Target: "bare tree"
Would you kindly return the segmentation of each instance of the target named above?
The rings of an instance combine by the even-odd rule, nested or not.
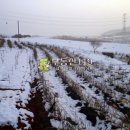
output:
[[[97,48],[98,48],[103,44],[97,39],[92,39],[91,38],[90,43],[93,48],[95,54]]]

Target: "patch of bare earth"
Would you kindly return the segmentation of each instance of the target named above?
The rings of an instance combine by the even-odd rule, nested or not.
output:
[[[29,104],[26,104],[26,108],[24,108],[30,111],[34,114],[34,117],[32,121],[32,118],[26,115],[28,117],[27,120],[31,126],[32,127],[28,130],[58,130],[55,128],[53,128],[50,122],[50,118],[48,116],[48,112],[46,112],[44,107],[43,100],[42,98],[43,94],[39,88],[38,90],[38,82],[40,80],[36,79],[35,78],[33,83],[30,83],[31,88],[36,90],[34,93],[32,90],[30,98],[32,99],[27,103]],[[18,129],[25,130],[27,130],[26,126],[21,120],[19,116],[18,119]],[[8,125],[4,126],[0,126],[0,130],[14,130],[16,129],[12,127],[14,126]],[[21,104],[19,107],[16,103],[17,110],[18,109],[22,108]],[[6,91],[5,89],[1,89],[1,91]],[[16,91],[12,89],[11,89],[11,91]]]
[[[14,130],[16,129],[11,126],[0,126],[0,130]]]
[[[34,120],[31,125],[32,129],[33,130],[55,130],[57,129],[53,128],[50,122],[50,117],[49,119],[48,114],[45,110],[42,97],[43,95],[43,94],[39,88],[38,90],[38,79],[34,79],[34,82],[30,84],[33,90],[33,88],[36,88],[36,92],[31,94],[32,96],[31,95],[31,100],[30,100],[28,105],[27,106],[34,115],[34,119],[32,120]]]

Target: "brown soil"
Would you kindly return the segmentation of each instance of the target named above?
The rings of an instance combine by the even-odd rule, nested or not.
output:
[[[32,88],[33,88],[37,87],[36,91],[37,90],[35,94],[34,93],[32,94],[33,96],[29,102],[29,104],[27,106],[34,115],[34,119],[33,119],[34,121],[31,126],[32,128],[32,130],[57,130],[51,126],[50,120],[48,116],[48,113],[45,111],[42,97],[43,96],[41,91],[39,90],[37,86],[38,84],[38,79],[35,79],[33,83],[30,84]]]
[[[22,89],[17,89],[5,88],[0,88],[0,91],[5,91],[9,90],[16,91],[16,90],[25,91]]]
[[[11,126],[0,126],[0,130],[14,130],[16,129]]]

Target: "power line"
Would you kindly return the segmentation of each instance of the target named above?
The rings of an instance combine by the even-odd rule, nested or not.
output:
[[[93,23],[98,22],[115,22],[121,20],[119,19],[106,18],[100,19],[96,19],[88,18],[90,19],[82,18],[76,18],[78,19],[73,18],[69,19],[71,18],[61,17],[48,17],[50,16],[46,17],[42,16],[43,17],[35,17],[29,16],[23,15],[25,16],[17,15],[7,15],[9,14],[3,15],[2,13],[1,17],[9,17],[7,18],[11,17],[9,18],[25,19],[34,20],[44,21],[48,21],[63,22],[84,22],[82,23],[86,22],[84,23],[89,22],[95,22]],[[62,19],[63,18],[65,19]]]
[[[77,29],[78,28],[86,28],[84,29],[91,28],[98,28],[96,27],[100,28],[102,27],[104,28],[110,26],[116,26],[118,22],[121,27],[121,19],[116,21],[116,20],[110,18],[106,19],[106,18],[98,20],[94,19],[90,20],[92,19],[79,19],[81,20],[77,19],[76,20],[74,19],[65,19],[65,20],[57,18],[58,17],[47,17],[43,18],[37,17],[24,16],[8,15],[3,15],[5,16],[0,15],[0,22],[1,20],[4,21],[6,24],[7,22],[10,23],[12,21],[14,21],[16,25],[16,20],[17,21],[18,34],[18,42],[19,40],[20,26],[21,25],[27,24],[27,26],[32,25],[30,24],[35,24],[36,26],[36,27],[40,24],[44,25],[45,28],[46,26],[51,28],[56,27],[56,28],[59,27],[57,28],[63,27],[63,28],[65,27]],[[123,14],[123,29],[125,32],[126,28],[126,14]],[[47,25],[51,25],[52,26],[47,26]],[[19,23],[20,20],[20,25],[19,24]],[[19,20],[19,21],[18,22],[17,20]],[[40,25],[39,27],[41,27]]]
[[[23,24],[29,24],[30,25],[31,24],[40,25],[40,24],[45,26],[48,25],[58,26],[61,27],[59,26],[63,27],[68,26],[73,27],[77,27],[75,28],[80,27],[80,28],[83,27],[88,27],[86,28],[91,27],[98,26],[99,27],[104,26],[102,27],[109,26],[117,25],[116,21],[115,23],[110,23],[112,22],[108,23],[103,23],[99,22],[91,23],[92,22],[86,23],[75,23],[61,22],[46,21],[39,21],[25,20],[20,20],[20,23]],[[10,21],[10,19],[0,19],[0,20],[5,21]],[[16,21],[16,19],[11,19],[11,21]]]
[[[34,19],[30,18],[24,19],[26,18],[22,19],[24,18],[14,17],[10,17],[2,16],[1,15],[0,20],[6,20],[10,21],[11,20],[15,20],[19,19],[21,22],[26,23],[31,23],[46,24],[54,24],[59,25],[60,24],[65,25],[69,25],[67,24],[74,26],[72,25],[76,26],[80,26],[85,25],[86,26],[88,24],[92,24],[90,25],[94,24],[99,25],[99,24],[114,25],[115,24],[116,26],[117,21],[99,21],[101,22],[94,20],[96,21],[90,22],[92,21],[85,21],[81,22],[75,21],[72,22],[71,20],[71,22],[67,21],[61,21],[57,20],[59,21],[44,19],[39,20],[41,19],[32,18]]]
[[[89,21],[88,19],[88,18],[82,17],[81,18],[79,17],[70,17],[66,16],[68,17],[64,16],[50,16],[35,14],[26,14],[28,13],[24,14],[22,13],[16,14],[16,12],[13,12],[7,11],[6,14],[4,10],[4,12],[2,11],[0,11],[1,12],[2,12],[2,15],[19,17],[20,16],[28,18],[30,17],[31,18],[37,18],[37,19],[41,18],[39,19],[44,18],[49,19],[53,19],[58,20],[56,19],[65,20],[76,20],[80,21],[85,20]],[[106,17],[107,18],[103,18],[104,20],[117,19],[120,17],[115,17],[111,16],[110,18]],[[102,19],[98,18],[90,18],[89,19],[92,19],[90,21],[93,21],[93,20],[96,21],[94,20],[99,21]]]

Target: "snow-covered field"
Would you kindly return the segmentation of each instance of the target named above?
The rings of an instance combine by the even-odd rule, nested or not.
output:
[[[19,40],[24,43],[17,43],[22,46],[22,49],[18,48],[18,46],[12,42],[13,48],[9,48],[6,41],[3,47],[0,48],[0,117],[0,126],[6,125],[10,125],[17,129],[18,129],[19,117],[21,122],[25,124],[25,127],[21,128],[23,130],[28,129],[32,126],[27,118],[30,117],[32,121],[35,117],[35,113],[27,108],[27,105],[31,99],[32,90],[34,94],[39,90],[42,94],[43,101],[41,102],[47,113],[52,127],[57,129],[86,130],[130,130],[130,112],[130,65],[127,64],[127,62],[120,59],[120,55],[130,55],[130,44],[108,43],[104,43],[98,48],[96,53],[93,52],[93,48],[91,46],[88,42],[84,42],[65,40],[52,39],[45,37],[33,37],[31,38],[24,38]],[[78,58],[83,59],[87,58],[92,59],[93,62],[88,69],[84,70],[78,70],[74,67],[70,70],[68,70],[69,66],[63,67],[59,70],[56,70],[53,60],[63,58],[64,56],[68,58]],[[45,72],[37,72],[38,64],[38,59],[48,57],[50,63],[49,67],[49,71]],[[102,52],[111,52],[117,55],[119,58],[115,58],[111,58],[102,54]],[[39,85],[32,89],[30,85],[37,76]],[[41,129],[41,124],[39,124],[39,129]],[[10,39],[14,41],[18,39]],[[82,66],[76,65],[80,68]],[[35,87],[35,81],[33,87]]]
[[[25,122],[27,130],[30,126],[26,120],[27,116],[33,117],[33,113],[29,111],[26,109],[26,105],[28,102],[31,89],[29,83],[31,80],[30,70],[29,59],[32,55],[31,53],[25,50],[20,50],[16,48],[14,48],[10,49],[5,43],[4,47],[0,48],[0,125],[12,124],[16,129],[18,126],[18,117],[20,117],[21,121],[21,122]]]
[[[93,51],[93,49],[89,42],[85,42],[75,41],[65,40],[53,39],[45,37],[34,37],[30,38],[25,38],[21,39],[21,41],[26,42],[30,42],[35,44],[36,43],[42,44],[55,45],[62,47],[65,47],[71,51],[77,51],[75,52],[80,53],[84,55],[85,55],[95,61],[100,61],[106,64],[107,65],[113,64],[117,64],[117,65],[121,64],[125,65],[127,63],[122,62],[119,60],[110,58],[105,56],[100,53],[103,52],[111,52],[115,53],[124,54],[130,55],[130,44],[127,44],[123,43],[125,44],[115,43],[102,43],[102,45],[97,49],[98,53],[94,54]]]
[[[93,51],[93,49],[89,43],[87,42],[73,41],[69,40],[65,40],[53,39],[46,37],[33,37],[29,38],[22,38],[21,41],[34,43],[38,42],[37,43],[41,44],[45,43],[43,44],[47,44],[54,45],[52,44],[57,45],[64,47],[63,46],[74,49],[80,49],[86,51]],[[116,52],[126,54],[130,54],[130,44],[127,44],[123,43],[125,44],[115,43],[103,43],[101,47],[98,48],[98,51],[101,52],[105,51],[106,52]]]

